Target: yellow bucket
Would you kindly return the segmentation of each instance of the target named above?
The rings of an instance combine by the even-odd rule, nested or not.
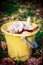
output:
[[[25,42],[20,38],[23,37],[27,37],[27,38],[32,44],[34,41],[36,33],[40,30],[38,29],[34,32],[27,34],[16,34],[8,33],[6,30],[9,26],[13,24],[15,22],[9,22],[7,23],[1,26],[3,27],[1,27],[2,33],[3,31],[6,39],[8,49],[8,53],[11,58],[15,60],[23,60],[24,61],[31,57],[32,49],[31,47],[26,44],[26,42]],[[25,22],[21,21],[25,24],[27,23]],[[35,24],[33,23],[33,25],[37,25]]]

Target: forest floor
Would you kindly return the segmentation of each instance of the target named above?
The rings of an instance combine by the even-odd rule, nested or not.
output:
[[[2,34],[2,32],[1,32],[1,26],[5,23],[7,22],[10,22],[10,21],[18,21],[18,20],[21,20],[21,21],[26,21],[26,18],[30,16],[31,17],[31,22],[34,22],[40,25],[40,32],[37,34],[37,36],[36,36],[36,41],[37,41],[39,47],[35,50],[35,52],[33,51],[32,58],[34,60],[34,58],[33,57],[35,57],[35,58],[37,57],[38,61],[40,61],[43,55],[43,10],[42,7],[36,5],[28,2],[27,0],[25,3],[19,3],[19,2],[11,2],[11,3],[8,3],[8,5],[5,8],[3,7],[3,10],[1,9],[1,11],[0,11],[0,59],[3,59],[3,58],[7,57],[6,59],[3,60],[6,62],[7,59],[8,63],[10,63],[9,65],[11,65],[11,62],[15,64],[12,64],[12,65],[16,65],[15,62],[13,62],[10,58],[8,58],[9,56],[8,57],[7,46],[6,46],[6,42],[5,41],[4,35]],[[21,65],[23,62],[20,62],[18,63],[18,61],[17,61],[17,65],[19,65],[19,64]],[[28,61],[23,64],[25,65],[25,64],[28,65],[28,64],[25,63],[28,63]],[[1,65],[1,62],[3,63],[2,61],[0,62]],[[38,63],[41,63],[42,61]],[[5,63],[4,65],[6,65]],[[30,61],[33,62],[33,61]],[[10,60],[8,61],[8,60]],[[4,49],[5,49],[5,50]],[[4,51],[3,50],[4,50]],[[9,61],[10,61],[10,62]]]

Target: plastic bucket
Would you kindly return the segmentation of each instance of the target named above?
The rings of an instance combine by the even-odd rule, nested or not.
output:
[[[25,42],[20,38],[23,37],[27,37],[28,41],[29,40],[32,44],[34,40],[37,32],[40,30],[38,28],[35,32],[27,34],[16,34],[8,33],[6,30],[10,25],[14,23],[15,22],[11,22],[7,23],[1,26],[3,27],[1,27],[2,33],[3,31],[6,39],[8,51],[9,56],[13,59],[16,60],[23,60],[24,61],[31,57],[32,49],[31,47],[26,44],[26,42]],[[26,24],[26,22],[22,22],[25,24]],[[35,23],[34,25],[36,25]]]

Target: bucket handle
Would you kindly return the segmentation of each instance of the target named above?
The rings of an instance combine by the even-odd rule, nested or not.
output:
[[[36,49],[38,46],[35,40],[33,43],[33,46],[32,43],[25,38],[23,36],[22,40],[26,42],[30,47]]]

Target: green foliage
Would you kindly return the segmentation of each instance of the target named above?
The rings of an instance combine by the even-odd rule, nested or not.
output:
[[[36,14],[31,11],[27,9],[26,10],[26,11],[18,15],[18,18],[21,20],[26,21],[26,18],[30,16],[31,17],[32,17]]]
[[[36,39],[35,39],[37,43],[41,43],[40,42],[41,37],[43,37],[43,30],[42,32],[38,32],[36,36]]]
[[[0,42],[3,41],[5,41],[5,37],[2,35],[0,35]]]
[[[35,39],[38,45],[38,48],[36,49],[36,51],[34,49],[32,54],[32,56],[38,57],[41,56],[41,48],[43,48],[43,42],[42,41],[43,40],[42,37],[43,37],[43,31],[42,32],[39,32],[37,33],[36,39]],[[42,39],[42,40],[41,40]],[[41,41],[40,40],[41,40]]]
[[[16,60],[16,64],[19,65],[21,65],[25,62],[21,60],[20,60]]]
[[[18,10],[20,6],[20,4],[15,2],[16,3],[8,3],[6,10],[4,12],[7,16],[11,16],[12,12],[14,15]]]
[[[21,10],[27,10],[24,13],[20,14],[20,16],[23,15],[24,18],[26,16],[27,18],[28,16],[33,16],[34,15],[32,10],[33,7],[30,5],[31,7],[30,8],[26,8],[24,5],[22,5],[22,3],[19,3],[19,2],[11,2],[11,1],[8,1],[8,2],[3,2],[4,4],[3,4],[4,6],[1,6],[6,9],[3,9],[6,16],[7,15],[7,16],[11,16],[12,14],[15,14],[18,13],[18,9],[21,9]],[[25,14],[25,16],[23,14]],[[5,7],[5,6],[7,6]],[[21,18],[22,18],[22,17]]]
[[[40,57],[41,55],[41,51],[40,53],[41,49],[39,48],[35,49],[37,50],[33,50],[32,55],[34,57]]]
[[[3,50],[0,45],[0,59],[4,58],[5,57],[9,57],[7,47],[3,52]]]
[[[1,47],[0,50],[0,58],[1,60],[4,56],[3,55],[3,51]]]

